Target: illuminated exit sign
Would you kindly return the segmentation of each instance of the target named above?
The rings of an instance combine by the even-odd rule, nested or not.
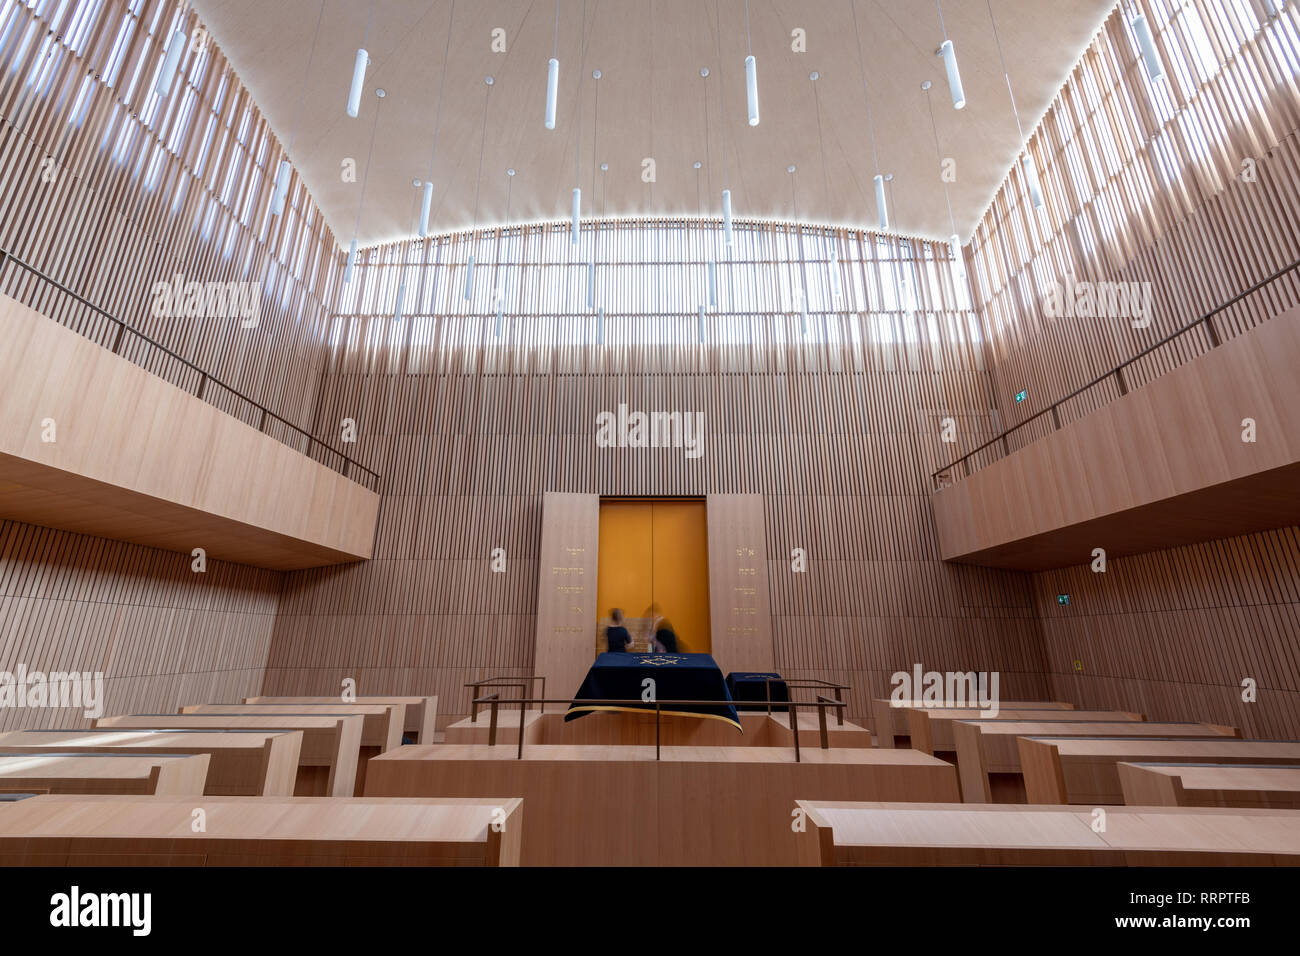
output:
[[[1017,404],[1025,402],[1027,399],[1027,390],[1023,390],[1015,394],[1015,400]]]
[[[1070,604],[1070,594],[1058,594],[1057,599],[1058,605],[1067,606]]]

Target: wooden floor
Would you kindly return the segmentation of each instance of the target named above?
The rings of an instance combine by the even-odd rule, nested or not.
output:
[[[1300,866],[1300,812],[1281,810],[1107,807],[1101,832],[1093,811],[1051,807],[974,806],[965,804],[933,805],[813,801],[801,800],[798,805],[807,812],[806,853],[815,853],[823,865],[912,866],[962,865],[975,866]]]
[[[952,765],[915,751],[841,748],[805,750],[796,764],[793,748],[733,747],[664,747],[658,761],[653,747],[592,745],[527,745],[520,761],[512,748],[447,744],[402,748],[374,757],[368,768],[366,797],[442,795],[480,798],[497,792],[522,796],[531,820],[541,821],[524,833],[520,862],[529,865],[794,865],[800,862],[801,845],[792,827],[796,799],[819,795],[828,800],[871,797],[884,800],[957,801],[956,770]]]

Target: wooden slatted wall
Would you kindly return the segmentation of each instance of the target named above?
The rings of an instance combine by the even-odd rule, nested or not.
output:
[[[173,713],[181,704],[206,701],[236,701],[259,690],[273,627],[281,574],[212,560],[203,574],[192,571],[190,556],[0,520],[0,668],[13,675],[20,665],[31,671],[103,671],[106,713]],[[0,729],[89,726],[82,710],[1,707]]]
[[[357,677],[362,693],[437,693],[444,723],[468,712],[464,681],[531,669],[542,492],[679,495],[754,493],[764,495],[777,663],[786,674],[816,674],[854,685],[850,712],[863,718],[869,695],[886,693],[890,672],[913,667],[1003,671],[1002,692],[1031,697],[1046,694],[1039,637],[1025,575],[941,564],[926,499],[928,474],[951,448],[940,441],[940,418],[954,417],[962,444],[982,442],[991,428],[978,322],[960,300],[946,245],[770,224],[737,229],[737,245],[720,269],[720,310],[708,312],[702,343],[696,303],[706,301],[708,256],[717,249],[717,222],[625,222],[585,228],[583,248],[575,256],[564,224],[507,230],[500,257],[495,232],[382,247],[362,256],[347,300],[365,307],[336,316],[317,429],[325,435],[349,417],[358,422],[360,459],[382,472],[384,498],[376,559],[363,565],[288,575],[266,677],[267,694],[331,693],[345,676]],[[598,449],[595,416],[622,403],[643,410],[704,411],[706,454],[692,461],[677,449]],[[598,296],[608,307],[604,330],[584,307],[587,241],[595,239]],[[510,270],[500,339],[491,299],[496,269]],[[474,298],[464,300],[466,247],[478,242]],[[828,245],[834,242],[843,298],[829,299]],[[791,292],[801,288],[806,274],[811,306],[807,335]],[[794,546],[808,550],[809,573],[792,574],[789,555]],[[508,574],[488,572],[493,547],[507,549]],[[394,321],[396,287],[407,283],[406,311]],[[919,308],[905,312],[906,281]]]
[[[1166,78],[1150,82],[1122,13],[1110,17],[1029,142],[1043,183],[1047,209],[1033,211],[1019,167],[1014,169],[976,231],[968,252],[974,297],[989,330],[994,399],[1010,425],[1022,420],[1300,256],[1300,9],[1289,3],[1271,20],[1258,0],[1188,0],[1181,4],[1137,0],[1155,28]],[[1083,567],[1034,575],[1035,612],[1042,618],[1053,694],[1085,707],[1141,710],[1153,719],[1222,721],[1263,737],[1300,737],[1300,529],[1287,529],[1111,561],[1105,575]],[[1126,320],[1047,318],[1042,313],[1047,286],[1068,271],[1080,280],[1152,282],[1155,307],[1151,327],[1137,330]],[[1252,327],[1300,301],[1300,280],[1293,275],[1215,320],[1224,339]],[[1132,389],[1206,350],[1209,341],[1198,331],[1143,359],[1128,378]],[[1073,420],[1117,395],[1114,379],[1062,407],[1062,422]],[[1241,679],[1254,676],[1261,688],[1255,705],[1241,702]],[[1013,448],[1038,436],[1034,425],[1011,443]],[[1030,394],[1021,406],[1010,400],[1022,388]]]
[[[325,324],[341,267],[334,238],[296,176],[282,217],[269,216],[272,179],[283,149],[220,51],[209,39],[188,48],[169,97],[160,101],[153,92],[164,44],[177,28],[196,36],[200,23],[175,0],[102,0],[86,3],[0,1],[0,248],[21,258],[293,423],[309,425],[322,365]],[[260,689],[280,586],[279,574],[211,561],[205,574],[191,572],[188,556],[0,521],[0,668],[104,670],[110,711],[165,712],[192,701],[232,701]],[[259,326],[243,330],[236,319],[160,319],[151,314],[153,284],[178,274],[192,281],[255,281],[262,288]],[[0,269],[0,290],[108,347],[116,327],[9,264]],[[179,386],[195,392],[198,376],[129,335],[121,354]],[[0,708],[0,728],[86,725],[80,711],[14,710]],[[209,386],[203,398],[256,427],[260,414],[230,393]],[[265,431],[303,451],[305,443],[271,425]]]

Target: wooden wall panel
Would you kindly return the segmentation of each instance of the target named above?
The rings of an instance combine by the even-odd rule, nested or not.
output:
[[[769,573],[774,664],[783,673],[827,677],[853,686],[849,714],[865,720],[870,698],[888,692],[890,674],[922,662],[928,670],[1001,670],[1003,694],[1033,700],[1049,693],[1026,576],[943,565],[927,504],[928,476],[952,450],[940,437],[942,419],[953,417],[962,448],[980,443],[993,428],[978,327],[949,271],[946,245],[834,229],[845,299],[818,294],[805,328],[787,295],[802,263],[819,283],[827,264],[798,252],[799,227],[771,224],[737,230],[736,261],[720,265],[720,310],[708,314],[702,343],[693,296],[703,295],[715,221],[603,222],[597,284],[609,305],[603,335],[580,307],[586,263],[573,261],[567,229],[541,224],[480,240],[477,275],[490,276],[496,255],[513,256],[500,337],[485,284],[474,301],[462,298],[468,237],[443,237],[379,248],[359,262],[347,299],[367,302],[367,311],[337,314],[316,427],[325,432],[345,417],[357,420],[360,459],[383,474],[383,505],[375,559],[362,566],[287,575],[264,691],[269,694],[334,694],[344,676],[360,677],[361,693],[438,694],[441,726],[468,714],[467,680],[533,669],[544,492],[616,496],[762,496],[764,534],[755,557]],[[597,448],[596,414],[628,408],[705,413],[705,454],[689,459],[680,448]],[[490,574],[487,557],[498,546],[508,549],[509,573]],[[403,276],[409,290],[401,323],[392,318],[396,285]],[[811,570],[790,574],[791,548],[807,548]],[[906,279],[917,308],[900,308]]]
[[[762,495],[714,495],[707,499],[710,599],[714,657],[723,671],[771,671],[774,663],[767,562],[763,559],[767,549]]]
[[[1300,87],[1296,55],[1300,5],[1191,0],[1177,5],[1136,0],[1154,27],[1167,78],[1152,84],[1141,65],[1122,7],[1109,18],[1028,143],[1042,178],[1046,210],[1032,210],[1021,171],[1014,168],[975,233],[967,254],[975,302],[988,330],[994,401],[1008,424],[1017,423],[1300,256]],[[1151,720],[1204,720],[1240,725],[1248,736],[1295,738],[1300,732],[1296,666],[1300,631],[1297,529],[1292,527],[1117,559],[1100,575],[1084,565],[1033,575],[1035,613],[1042,619],[1053,695],[1089,708],[1118,707],[1145,712]],[[1155,302],[1150,328],[1140,329],[1121,319],[1049,318],[1042,308],[1048,285],[1068,273],[1079,280],[1150,282]],[[1218,316],[1215,326],[1225,341],[1300,303],[1300,275],[1294,273]],[[1208,350],[1208,339],[1198,330],[1133,366],[1133,389]],[[1061,420],[1071,422],[1119,395],[1113,380],[1064,405]],[[1240,681],[1250,675],[1260,682],[1259,702],[1242,703]],[[1013,449],[1044,434],[1031,427],[1010,443]],[[1026,388],[1029,400],[1017,406],[1010,398]],[[1071,594],[1070,605],[1057,605],[1056,594]],[[1215,403],[1225,412],[1231,392]]]
[[[194,701],[236,701],[259,690],[268,653],[281,581],[281,574],[212,560],[203,574],[192,571],[190,556],[0,520],[0,668],[13,673],[21,663],[29,671],[103,671],[105,686],[105,713],[167,713]],[[89,727],[81,709],[28,709],[0,707],[0,730]]]
[[[183,0],[103,0],[97,3],[5,3],[0,12],[0,246],[274,413],[304,428],[312,416],[324,353],[324,327],[341,273],[337,242],[296,174],[282,216],[270,215],[274,176],[285,151],[229,63]],[[258,290],[257,326],[244,329],[238,317],[184,318],[153,314],[155,284],[181,282],[249,282]],[[118,326],[10,263],[0,267],[0,290],[108,348],[113,346]],[[129,333],[121,342],[121,355],[179,387],[197,392],[201,376]],[[169,97],[158,99],[152,81],[175,29],[192,36]],[[208,382],[202,398],[257,428],[262,414],[248,400]],[[272,420],[267,433],[323,460],[318,448]]]
[[[541,545],[539,555],[536,639],[534,654],[534,673],[547,678],[547,696],[562,697],[576,692],[592,662],[592,636],[596,614],[600,508],[599,495],[548,493],[543,494]]]

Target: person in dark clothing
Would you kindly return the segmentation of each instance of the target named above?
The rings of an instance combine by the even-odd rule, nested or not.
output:
[[[647,610],[647,615],[651,620],[651,631],[653,638],[651,645],[653,651],[660,653],[676,653],[678,648],[677,636],[669,620],[663,616],[661,608],[656,601]]]
[[[610,613],[611,623],[606,629],[607,646],[609,652],[627,652],[631,641],[631,636],[624,624],[624,618],[622,610],[618,608],[613,608]]]

